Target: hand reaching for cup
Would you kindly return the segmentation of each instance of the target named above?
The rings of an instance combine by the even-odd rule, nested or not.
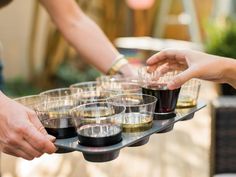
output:
[[[18,157],[21,157],[28,160],[32,160],[36,157],[40,157],[44,153],[48,153],[50,154],[55,152],[56,148],[52,142],[56,139],[50,135],[48,135],[46,131],[37,117],[35,112],[12,100],[5,96],[4,94],[0,93],[0,104],[1,108],[0,113],[0,148],[2,152]]]
[[[158,68],[161,73],[165,73],[169,71],[178,70],[182,71],[171,80],[167,85],[169,89],[174,89],[178,88],[186,82],[192,78],[197,78],[205,80],[212,81],[220,83],[228,83],[236,88],[236,61],[232,59],[208,54],[196,51],[191,50],[179,49],[166,49],[152,56],[147,60],[148,70],[150,72],[152,72]]]

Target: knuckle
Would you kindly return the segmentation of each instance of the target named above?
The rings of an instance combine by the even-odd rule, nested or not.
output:
[[[38,153],[35,157],[39,158],[40,157],[44,154],[42,153]]]
[[[182,82],[182,79],[179,77],[177,77],[172,80],[172,81],[176,87],[177,87],[181,86]]]
[[[16,135],[11,134],[11,135],[8,136],[5,140],[5,142],[6,144],[16,146],[18,143],[18,139]]]
[[[37,114],[36,115],[35,111],[31,110],[29,110],[28,114],[30,119],[38,119]]]
[[[20,134],[25,134],[26,130],[27,132],[27,127],[29,126],[26,125],[19,125],[15,127],[16,132]]]
[[[24,157],[23,155],[22,159],[23,158],[30,161],[34,159],[34,157],[32,156],[26,156]]]
[[[6,146],[5,146],[3,147],[2,148],[2,152],[7,154],[12,155],[16,157],[20,157],[20,155],[15,152],[10,148]]]
[[[46,141],[42,140],[40,140],[37,144],[37,148],[41,150],[39,151],[44,151],[46,145]]]

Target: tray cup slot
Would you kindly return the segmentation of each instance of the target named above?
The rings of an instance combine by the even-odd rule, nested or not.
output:
[[[121,151],[118,150],[116,151],[115,151],[104,153],[98,153],[100,154],[92,153],[87,153],[83,152],[83,155],[85,159],[86,160],[90,162],[106,162],[111,161],[115,159],[119,156],[119,152]]]

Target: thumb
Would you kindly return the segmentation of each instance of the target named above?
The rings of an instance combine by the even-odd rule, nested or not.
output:
[[[188,69],[184,71],[175,76],[168,84],[167,87],[171,90],[179,88],[186,82],[192,78],[193,78],[193,74],[191,70],[189,69]]]

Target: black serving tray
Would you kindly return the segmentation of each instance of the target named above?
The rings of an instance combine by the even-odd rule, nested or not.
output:
[[[206,106],[203,102],[199,102],[196,106],[192,108],[180,109],[176,109],[176,110],[175,114],[170,117],[157,114],[154,115],[154,120],[152,128],[148,130],[143,132],[133,133],[122,133],[122,140],[121,142],[114,145],[103,147],[89,147],[80,145],[77,137],[65,139],[58,139],[55,141],[55,145],[59,148],[60,152],[60,153],[67,152],[78,151],[82,152],[85,159],[92,162],[104,162],[112,160],[119,156],[119,152],[122,148],[127,147],[140,146],[147,143],[149,139],[150,136],[156,133],[164,133],[172,130],[174,126],[175,123],[179,121],[188,120],[193,118],[195,112],[201,109]]]

